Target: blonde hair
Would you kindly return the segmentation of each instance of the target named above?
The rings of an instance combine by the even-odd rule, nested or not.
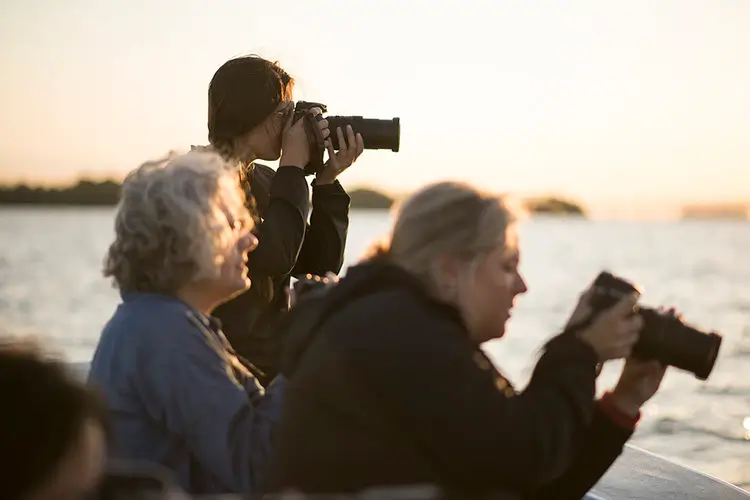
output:
[[[104,275],[112,278],[115,286],[124,291],[147,291],[173,293],[190,282],[217,276],[223,263],[223,251],[235,243],[234,232],[227,219],[227,214],[237,223],[251,228],[254,221],[245,204],[245,195],[239,186],[236,171],[216,153],[201,151],[192,151],[181,155],[172,153],[161,159],[147,162],[130,173],[124,181],[115,221],[115,240],[110,246],[105,260]]]
[[[433,290],[437,286],[434,266],[438,257],[450,255],[460,258],[473,267],[479,257],[504,243],[507,228],[525,214],[515,201],[505,196],[483,192],[465,183],[450,181],[445,181],[426,186],[396,205],[394,223],[390,234],[384,242],[378,244],[371,256],[387,256],[396,263],[425,282]]]

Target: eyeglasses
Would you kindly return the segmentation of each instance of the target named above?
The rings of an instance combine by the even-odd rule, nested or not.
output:
[[[277,110],[272,114],[277,118],[287,118],[293,111],[294,107],[293,103],[289,102],[289,103],[285,105],[282,109]]]

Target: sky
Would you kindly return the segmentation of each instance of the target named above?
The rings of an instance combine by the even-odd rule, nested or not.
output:
[[[614,0],[524,1],[330,0],[325,2],[249,0],[4,0],[0,5],[0,179],[52,183],[72,180],[81,175],[119,177],[148,159],[207,142],[206,115],[207,86],[215,70],[230,57],[255,53],[277,61],[297,79],[296,98],[325,102],[331,114],[401,119],[401,152],[368,151],[340,178],[347,187],[368,185],[401,194],[431,181],[460,178],[493,190],[529,194],[559,194],[582,202],[594,211],[641,216],[663,212],[688,202],[750,202],[750,9],[749,0]]]

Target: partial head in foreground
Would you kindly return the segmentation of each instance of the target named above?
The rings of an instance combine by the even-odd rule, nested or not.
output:
[[[64,363],[46,355],[35,343],[0,338],[0,395],[3,401],[3,410],[0,414],[0,460],[3,464],[2,498],[10,500],[48,500],[89,498],[96,489],[103,474],[106,454],[106,409],[96,393],[78,381],[68,372]]]
[[[208,120],[209,140],[212,146],[224,156],[247,163],[257,159],[272,161],[279,159],[281,152],[281,143],[283,128],[293,109],[292,95],[294,79],[276,63],[257,56],[243,56],[225,62],[216,72],[210,82],[208,93]]]
[[[505,197],[486,193],[460,182],[441,182],[423,187],[396,207],[395,220],[386,251],[393,261],[422,280],[436,298],[454,305],[459,309],[475,341],[480,343],[502,336],[516,296],[527,292],[527,287],[518,269],[520,256],[515,223],[523,213]]]
[[[113,278],[115,286],[124,292],[155,292],[179,296],[203,312],[209,312],[220,303],[249,288],[250,284],[246,268],[247,253],[255,248],[258,239],[252,234],[254,219],[246,207],[246,199],[235,172],[217,153],[193,151],[185,154],[173,155],[145,163],[130,173],[125,179],[115,221],[115,240],[110,247],[105,260],[104,275]]]

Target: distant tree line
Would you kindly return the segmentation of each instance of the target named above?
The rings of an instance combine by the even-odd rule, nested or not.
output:
[[[13,186],[0,186],[0,204],[31,205],[81,205],[104,206],[117,204],[120,194],[121,184],[111,180],[96,182],[88,180],[82,180],[70,187],[58,188],[30,187],[24,184]]]
[[[62,188],[33,187],[23,184],[12,186],[0,186],[0,205],[51,205],[90,206],[110,206],[118,204],[122,184],[112,180],[100,181],[82,180],[71,186]],[[350,192],[353,208],[377,209],[388,208],[392,205],[393,199],[384,194],[368,189],[355,189]]]
[[[72,186],[60,188],[31,187],[24,184],[12,186],[0,186],[0,205],[46,205],[109,206],[116,205],[119,199],[121,187],[120,183],[112,180],[100,181],[93,181],[83,179]],[[533,213],[544,214],[585,216],[585,212],[582,207],[574,202],[554,197],[526,199],[526,208]],[[389,209],[394,202],[393,198],[381,192],[371,189],[361,188],[350,191],[351,203],[352,208],[361,209]]]

